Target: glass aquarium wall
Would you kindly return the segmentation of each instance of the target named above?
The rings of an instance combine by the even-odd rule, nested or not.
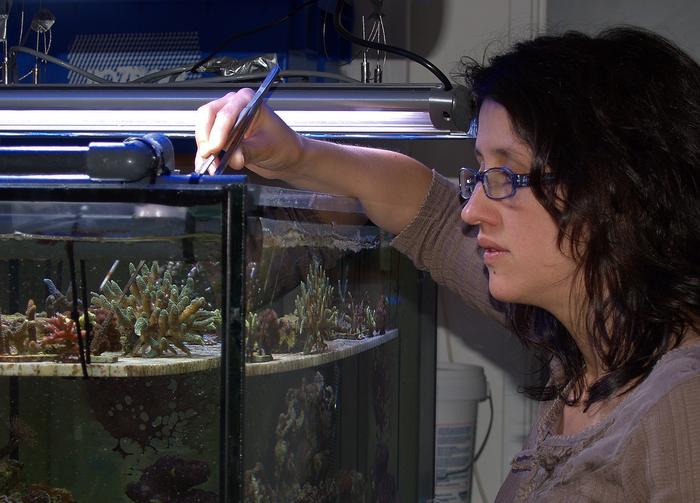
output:
[[[232,254],[242,260],[241,253],[230,250],[233,200],[242,208],[244,191],[233,184],[179,191],[177,183],[159,187],[55,185],[3,189],[0,205],[0,472],[0,495],[7,501],[132,501],[137,502],[224,501],[226,457],[221,455],[228,431],[221,418],[241,407],[235,400],[222,399],[226,336],[235,342],[236,335],[223,325],[228,315],[222,307],[223,298],[229,299],[230,309],[239,309],[241,296],[232,296],[225,272]]]
[[[246,317],[244,427],[244,488],[246,501],[397,501],[399,346],[397,321],[399,258],[389,246],[389,236],[368,222],[357,201],[315,194],[296,193],[266,187],[254,193],[256,213],[248,217],[248,248],[246,268]]]
[[[401,270],[398,256],[389,246],[390,237],[368,222],[357,201],[308,192],[246,184],[244,177],[211,177],[203,184],[188,184],[185,177],[165,177],[152,185],[84,184],[20,184],[0,190],[0,497],[8,501],[112,502],[227,502],[399,501],[401,466],[400,384],[418,375],[401,373]]]

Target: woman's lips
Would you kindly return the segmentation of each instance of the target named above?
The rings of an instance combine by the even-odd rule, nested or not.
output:
[[[482,249],[483,253],[483,259],[484,263],[488,265],[492,264],[508,252],[506,249],[491,241],[485,238],[481,237],[478,240],[478,246]]]
[[[484,263],[488,265],[492,265],[501,257],[508,253],[506,250],[499,249],[493,248],[483,248],[483,259]]]

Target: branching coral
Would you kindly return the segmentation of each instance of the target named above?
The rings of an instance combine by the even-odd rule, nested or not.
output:
[[[354,339],[362,339],[386,332],[386,300],[383,295],[379,296],[376,307],[372,307],[366,292],[358,302],[347,288],[347,282],[338,282],[338,299],[334,299],[334,290],[320,262],[315,260],[310,266],[305,280],[300,284],[293,313],[279,317],[269,308],[258,312],[249,310],[246,315],[246,326],[247,332],[246,353],[250,361],[254,361],[254,355],[269,355],[270,351],[286,353],[293,353],[301,351],[305,353],[321,352],[327,348],[327,341],[335,338]],[[339,302],[337,307],[333,306],[334,301]]]
[[[110,309],[114,311],[121,336],[122,347],[126,354],[149,357],[161,356],[167,352],[176,353],[178,349],[185,353],[191,354],[186,344],[202,344],[204,334],[216,331],[222,322],[219,309],[212,311],[203,309],[206,304],[204,297],[192,298],[194,285],[192,278],[188,278],[184,285],[178,286],[174,284],[170,273],[166,270],[162,275],[158,263],[154,261],[150,269],[145,264],[139,272],[133,264],[128,265],[134,281],[130,284],[128,292],[122,290],[114,280],[106,283],[101,294],[93,293],[92,304],[97,307]]]
[[[294,314],[297,318],[297,334],[301,334],[305,339],[303,349],[304,353],[309,353],[323,351],[327,346],[326,342],[334,331],[338,315],[336,307],[332,306],[333,289],[320,263],[314,260],[309,269],[305,282],[300,283],[300,293],[296,296]]]
[[[36,317],[36,306],[33,300],[29,299],[25,314],[16,313],[12,315],[8,315],[0,317],[0,354],[33,354],[39,352],[40,348],[37,342],[37,335],[40,334],[43,328],[43,320]]]
[[[370,307],[366,299],[366,293],[358,303],[349,291],[344,297],[341,297],[342,312],[338,319],[338,331],[340,336],[344,338],[353,338],[361,339],[375,335],[377,327],[376,314],[376,310]]]
[[[105,308],[94,308],[90,313],[90,321],[94,330],[94,336],[91,343],[91,353],[97,355],[107,351],[118,351],[121,349],[120,336],[114,312]],[[80,318],[81,328],[84,327],[84,313]]]
[[[279,321],[276,313],[271,307],[258,312],[247,312],[245,321],[246,327],[246,357],[250,360],[256,362],[271,359],[271,353],[276,342],[279,332]]]
[[[78,341],[75,326],[75,322],[70,318],[59,314],[46,320],[44,336],[40,339],[39,346],[43,352],[52,354],[69,355],[77,355],[79,351]]]

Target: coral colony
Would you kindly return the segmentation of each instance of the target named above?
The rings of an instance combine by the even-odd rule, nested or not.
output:
[[[312,503],[331,501],[348,502],[367,501],[367,483],[361,473],[348,470],[336,470],[333,451],[335,445],[334,416],[336,402],[334,388],[326,384],[321,372],[316,372],[311,383],[302,378],[300,387],[289,388],[286,394],[286,410],[279,415],[275,433],[276,441],[273,454],[274,462],[273,470],[268,471],[260,461],[244,473],[244,503],[263,503],[281,501],[300,501]]]
[[[314,261],[311,265],[305,281],[300,286],[301,293],[296,297],[294,315],[297,321],[296,326],[297,334],[305,334],[305,342],[303,346],[304,353],[319,352],[327,348],[326,342],[335,328],[338,314],[337,308],[332,306],[331,302],[334,289],[330,284],[325,272],[318,261]]]
[[[85,320],[85,311],[79,302],[78,307],[83,312],[79,319],[81,338],[85,338],[85,327],[88,320],[94,331],[90,349],[92,354],[98,355],[106,351],[118,351],[131,356],[152,357],[181,354],[191,355],[188,345],[203,344],[206,337],[215,335],[221,324],[220,310],[207,310],[207,300],[195,295],[193,279],[189,278],[181,284],[175,283],[169,271],[162,271],[155,261],[150,268],[142,263],[140,268],[129,264],[131,277],[123,290],[114,280],[106,281],[100,293],[94,293]],[[44,282],[49,292],[45,302],[45,312],[38,312],[34,300],[29,300],[25,313],[0,315],[0,360],[21,361],[49,359],[70,360],[78,355],[78,332],[75,321],[71,318],[72,300],[60,292],[51,280],[45,278]]]
[[[120,352],[125,355],[149,358],[173,355],[191,355],[190,345],[199,345],[216,336],[221,325],[221,313],[219,309],[210,310],[206,298],[196,295],[192,276],[181,282],[175,281],[169,270],[161,267],[155,261],[150,267],[142,262],[137,266],[129,264],[130,278],[122,288],[115,280],[105,281],[100,292],[93,292],[86,321],[85,311],[79,301],[81,337],[85,338],[85,328],[87,320],[94,331],[89,354],[99,355],[105,352]],[[386,329],[386,302],[382,294],[372,303],[366,293],[356,298],[340,283],[334,289],[319,260],[313,260],[306,277],[299,285],[293,311],[281,316],[268,305],[254,311],[248,304],[245,321],[246,333],[246,359],[253,363],[272,360],[272,353],[317,353],[325,351],[332,339],[362,339],[384,333]],[[33,300],[28,301],[26,312],[0,316],[0,360],[71,360],[78,356],[78,331],[71,316],[72,302],[48,279],[44,279],[49,294],[45,302],[45,311],[39,313]],[[256,279],[249,276],[249,283]]]
[[[269,361],[272,353],[317,353],[326,350],[328,341],[341,338],[359,340],[379,334],[384,334],[386,330],[387,311],[385,297],[381,294],[372,308],[366,293],[357,301],[346,288],[334,288],[319,261],[315,260],[311,264],[305,280],[300,283],[299,292],[294,300],[294,312],[280,316],[269,306],[259,311],[249,310],[246,315],[246,355],[249,362]],[[248,277],[249,282],[255,280]]]
[[[183,286],[174,285],[170,273],[166,270],[163,275],[155,261],[150,269],[144,264],[140,273],[133,264],[129,264],[130,272],[135,278],[128,291],[123,291],[115,281],[109,281],[104,285],[102,294],[93,294],[92,304],[98,307],[110,310],[115,313],[123,350],[126,354],[148,357],[160,356],[168,352],[176,354],[178,349],[189,355],[190,351],[185,344],[203,344],[203,335],[217,330],[221,323],[221,317],[219,309],[211,311],[203,309],[206,304],[204,297],[193,297],[194,282],[192,278],[188,278]]]

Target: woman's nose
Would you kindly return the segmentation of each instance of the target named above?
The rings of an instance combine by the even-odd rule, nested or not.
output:
[[[491,223],[495,216],[491,208],[493,201],[486,196],[482,183],[478,183],[466,203],[465,203],[461,212],[461,219],[469,225],[478,225],[484,222]]]

